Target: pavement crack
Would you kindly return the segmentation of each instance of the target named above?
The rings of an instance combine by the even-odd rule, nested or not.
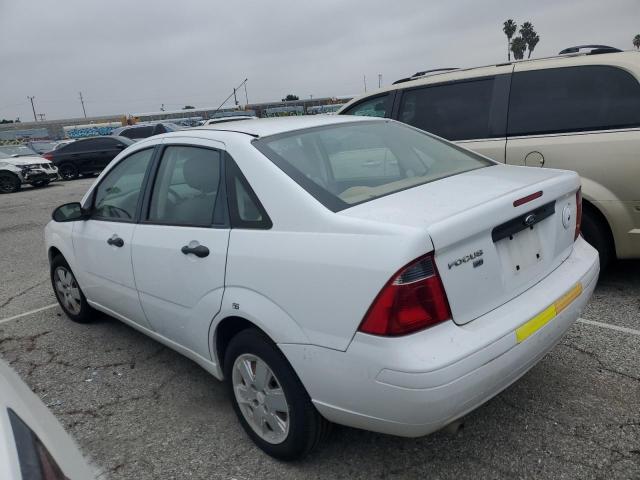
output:
[[[1,304],[0,303],[0,308],[2,308],[6,306],[14,300],[30,292],[30,291],[43,284],[48,280],[46,279],[45,279],[31,286],[26,288],[19,292],[14,295],[11,296]]]
[[[601,369],[610,373],[622,376],[640,382],[640,377],[635,376],[621,371],[611,367],[605,364],[596,353],[587,350],[567,342],[561,344],[561,345],[583,354],[590,357],[598,363]]]

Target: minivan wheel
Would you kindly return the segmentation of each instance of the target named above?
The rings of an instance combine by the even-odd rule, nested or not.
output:
[[[43,180],[39,181],[33,182],[30,184],[35,188],[40,188],[48,185],[51,182],[48,180]]]
[[[88,304],[85,297],[76,280],[74,275],[66,261],[60,256],[56,256],[51,263],[51,280],[54,292],[59,303],[64,312],[72,321],[80,323],[87,323],[91,321],[93,316],[94,311]]]
[[[4,172],[0,174],[0,193],[12,193],[16,192],[20,189],[21,185],[21,181],[17,176],[8,172]]]
[[[585,209],[583,215],[581,226],[581,231],[584,239],[598,251],[601,271],[604,271],[613,259],[614,254],[612,241],[609,234],[607,226],[603,225],[601,221]]]
[[[77,167],[71,163],[64,163],[58,167],[58,172],[61,177],[65,180],[70,180],[78,178],[79,174]]]
[[[266,453],[281,460],[292,460],[302,458],[316,448],[328,433],[330,424],[317,411],[300,381],[287,360],[270,339],[256,329],[247,329],[238,333],[230,342],[226,350],[224,365],[226,384],[237,416],[244,429],[254,442]]]

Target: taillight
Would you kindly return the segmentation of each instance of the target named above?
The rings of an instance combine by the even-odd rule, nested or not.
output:
[[[53,154],[51,152],[47,152],[42,155],[43,157],[51,161],[52,159],[53,161]]]
[[[402,269],[390,279],[380,292],[370,307],[359,327],[359,331],[370,334],[386,336],[397,336],[411,333],[450,319],[451,315],[448,300],[434,262],[432,253],[417,259]]]
[[[575,230],[574,241],[576,240],[580,234],[581,229],[582,211],[582,202],[581,187],[576,192],[576,226]]]

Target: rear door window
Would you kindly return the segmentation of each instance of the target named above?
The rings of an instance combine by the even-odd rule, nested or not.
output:
[[[524,135],[583,131],[635,127],[640,125],[640,86],[635,78],[629,73],[617,67],[594,65],[517,72],[513,76],[510,98],[508,128],[508,134],[513,136]]]
[[[505,136],[506,116],[506,97],[505,92],[508,75],[500,75],[495,77],[490,77],[452,83],[433,85],[405,90],[400,103],[398,120],[452,141],[461,140],[494,138]]]

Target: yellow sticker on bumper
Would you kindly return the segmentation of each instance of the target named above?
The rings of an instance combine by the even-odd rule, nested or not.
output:
[[[515,330],[517,343],[521,343],[548,323],[577,298],[582,292],[582,287],[581,283],[577,283],[574,287],[557,300],[543,311]]]

